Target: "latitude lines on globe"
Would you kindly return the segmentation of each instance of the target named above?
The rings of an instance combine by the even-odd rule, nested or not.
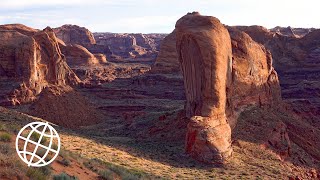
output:
[[[45,166],[49,164],[54,161],[54,159],[58,156],[60,149],[60,138],[56,130],[47,122],[46,123],[42,122],[34,122],[28,124],[21,129],[17,136],[16,141],[16,150],[19,156],[28,166],[39,167]],[[40,136],[37,142],[29,139],[34,132],[40,134]],[[40,156],[36,154],[39,147],[46,149],[46,150],[45,154],[41,157]],[[46,137],[50,138],[50,142],[48,146],[41,144],[41,142],[44,137]],[[36,145],[35,146],[32,153],[27,151],[28,142],[34,145]],[[29,133],[27,137],[28,138],[23,137],[22,134],[29,126],[32,130]],[[50,161],[46,162],[45,159],[49,153],[50,152],[56,153],[55,154]],[[56,138],[58,142],[57,146],[57,150],[51,148],[53,141],[54,138]],[[24,140],[24,146],[22,151],[19,150],[19,139]],[[37,129],[40,127],[43,126],[42,132],[41,132]],[[39,160],[37,162],[33,162],[33,161],[35,157]],[[50,132],[50,134],[46,134],[47,127]],[[27,155],[31,156],[29,160],[28,161]]]

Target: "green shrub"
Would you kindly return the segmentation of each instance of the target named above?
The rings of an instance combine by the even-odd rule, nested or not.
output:
[[[36,142],[38,142],[40,138],[41,135],[39,133],[35,132],[34,131],[31,135],[31,139]],[[45,144],[47,142],[47,138],[46,137],[42,137],[41,141],[40,142],[41,144]]]
[[[9,144],[0,144],[0,153],[3,154],[7,155],[12,154],[13,150],[12,152],[12,149]]]
[[[104,166],[109,169],[103,171],[99,171],[98,174],[105,179],[108,179],[108,177],[112,179],[111,173],[117,174],[117,175],[121,177],[121,179],[126,180],[127,180],[146,179],[148,176],[148,174],[144,172],[138,170],[130,169],[107,162],[104,162],[98,159],[94,158],[87,162],[84,162],[84,165],[88,168],[96,172],[97,172],[97,169],[94,167],[98,164],[99,165],[104,165]]]
[[[113,180],[114,179],[114,175],[113,177],[114,173],[113,172],[107,169],[106,170],[100,171],[98,172],[100,173],[98,173],[100,177],[106,180]]]
[[[6,127],[8,128],[5,128],[11,132],[16,133],[14,134],[18,134],[19,130],[20,131],[21,128],[22,127],[16,124],[7,124]]]
[[[11,135],[7,133],[4,133],[0,134],[0,141],[6,142],[10,142],[11,140]]]
[[[0,124],[0,130],[2,131],[6,130],[5,125],[4,124]]]
[[[41,148],[40,150],[39,147],[36,153],[38,156],[43,157],[45,155],[46,151],[46,150]]]
[[[62,159],[64,160],[60,160],[56,161],[63,165],[65,166],[69,166],[71,164],[70,160],[66,159]]]
[[[53,180],[78,180],[78,178],[73,176],[69,176],[69,175],[65,173],[60,173],[62,174],[56,175],[53,176]]]
[[[39,180],[45,180],[47,179],[45,174],[40,170],[42,169],[34,168],[28,168],[27,173],[26,171],[26,176],[30,178],[30,179]]]
[[[49,176],[51,175],[51,167],[49,166],[42,166],[44,167],[40,167],[39,169],[44,175]]]
[[[58,145],[56,144],[52,144],[51,148],[55,150],[58,150]]]

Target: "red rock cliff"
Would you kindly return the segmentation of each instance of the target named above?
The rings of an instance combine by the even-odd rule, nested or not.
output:
[[[42,31],[26,31],[28,32],[22,35],[23,31],[11,30],[7,30],[4,25],[0,29],[0,36],[2,40],[0,44],[1,53],[0,54],[0,66],[1,84],[11,83],[11,86],[4,85],[1,94],[1,102],[5,104],[18,104],[33,101],[36,95],[40,93],[45,87],[52,85],[78,84],[79,80],[71,70],[67,64],[64,55],[62,54],[58,45],[57,39],[52,29],[47,28]]]
[[[231,42],[229,34],[226,28],[221,24],[219,20],[213,17],[205,16],[201,16],[196,13],[188,14],[177,21],[176,26],[176,43],[179,60],[181,64],[184,80],[186,95],[186,114],[191,120],[188,125],[186,141],[186,152],[195,158],[203,162],[210,163],[221,163],[232,154],[231,144],[231,129],[227,121],[225,112],[226,106],[226,89],[230,82],[232,53]]]

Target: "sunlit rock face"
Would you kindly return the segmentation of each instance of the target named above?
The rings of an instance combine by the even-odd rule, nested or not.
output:
[[[191,119],[188,125],[186,141],[186,152],[196,159],[203,162],[210,163],[222,163],[232,154],[231,143],[231,129],[227,121],[225,112],[226,106],[226,90],[231,81],[231,70],[232,50],[230,37],[227,29],[221,24],[219,20],[213,17],[206,16],[202,16],[197,13],[190,13],[178,20],[176,24],[176,44],[178,56],[182,69],[184,80],[186,95],[186,116]]]
[[[0,70],[1,84],[5,84],[1,86],[1,104],[5,105],[26,103],[35,100],[36,96],[46,87],[50,85],[58,85],[77,84],[79,81],[78,77],[74,74],[67,64],[64,55],[61,53],[56,36],[51,28],[47,28],[42,31],[34,30],[30,28],[22,28],[21,25],[0,26],[0,36],[2,40],[0,44],[1,53],[0,54]],[[11,84],[10,87],[6,84]]]

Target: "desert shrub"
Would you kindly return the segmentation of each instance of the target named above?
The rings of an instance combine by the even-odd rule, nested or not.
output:
[[[7,124],[6,126],[7,128],[5,129],[16,134],[18,134],[19,130],[20,131],[21,128],[22,127],[16,124]]]
[[[2,131],[6,130],[5,125],[4,124],[0,124],[0,130]]]
[[[107,169],[106,170],[100,171],[98,173],[100,177],[106,180],[113,180],[114,179],[114,175],[113,177],[114,173],[113,172]]]
[[[7,133],[4,133],[0,134],[0,141],[6,142],[10,142],[11,140],[11,135]]]
[[[58,145],[56,144],[52,144],[51,148],[55,150],[58,150]]]
[[[78,178],[74,176],[69,176],[69,175],[65,173],[60,173],[62,174],[56,175],[53,176],[53,180],[78,180]]]
[[[105,179],[111,178],[112,180],[112,173],[116,174],[122,178],[120,179],[127,180],[146,179],[150,176],[144,172],[137,170],[132,169],[128,169],[124,167],[107,162],[105,162],[95,158],[94,158],[87,162],[84,162],[84,165],[88,168],[96,172],[97,172],[97,169],[95,167],[98,165],[103,165],[108,169],[101,171],[98,172],[99,175]]]
[[[138,171],[133,170],[129,170],[123,167],[115,165],[111,165],[111,166],[109,165],[110,170],[111,170],[121,177],[121,179],[126,180],[136,180],[141,179],[144,175],[144,174]]]
[[[31,135],[31,139],[36,142],[38,142],[41,136],[39,133],[35,132],[34,131]],[[41,144],[45,144],[47,142],[47,138],[46,137],[42,137],[41,141],[40,142]]]
[[[38,149],[36,153],[38,156],[43,157],[45,155],[46,151],[45,149]]]
[[[26,171],[26,176],[30,178],[30,179],[41,180],[45,180],[47,179],[45,174],[40,170],[42,169],[36,168],[28,168],[27,173]]]
[[[58,160],[57,162],[65,166],[69,166],[71,164],[70,160],[64,158],[63,160]]]
[[[13,150],[12,152],[12,149],[9,144],[0,144],[0,153],[5,154],[5,155],[12,154]]]
[[[51,172],[51,167],[49,166],[42,166],[44,167],[40,167],[39,169],[44,175],[49,176],[51,175],[52,171]]]

